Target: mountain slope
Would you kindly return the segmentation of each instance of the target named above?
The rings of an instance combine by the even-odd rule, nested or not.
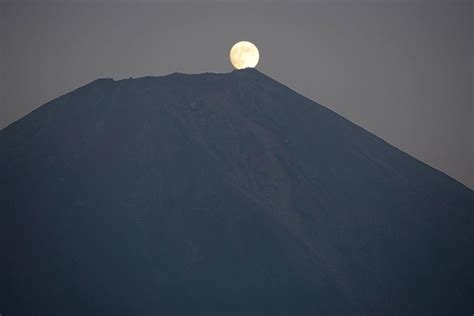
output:
[[[402,152],[322,106],[301,96],[252,68],[227,74],[173,75],[124,80],[100,79],[50,102],[0,132],[0,192],[2,255],[2,310],[8,315],[157,315],[343,315],[463,315],[474,311],[474,233],[473,192],[454,180]]]

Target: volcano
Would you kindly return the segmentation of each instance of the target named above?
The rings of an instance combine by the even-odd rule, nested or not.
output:
[[[325,107],[297,93],[253,68],[225,74],[182,74],[121,80],[99,79],[47,103],[0,132],[0,239],[1,253],[0,312],[2,316],[29,315],[434,315],[471,315],[474,311],[474,192],[444,174],[419,161]]]

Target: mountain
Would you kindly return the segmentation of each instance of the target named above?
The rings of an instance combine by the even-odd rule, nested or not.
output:
[[[474,311],[474,194],[470,189],[399,150],[328,109],[304,97],[252,68],[225,74],[180,74],[124,80],[100,79],[49,102],[0,132],[0,243],[1,249],[0,315],[345,315],[471,315]]]

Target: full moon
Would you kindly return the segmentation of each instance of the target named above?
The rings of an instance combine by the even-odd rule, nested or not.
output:
[[[233,45],[230,51],[230,60],[232,64],[236,69],[253,68],[258,64],[259,58],[259,52],[257,48],[253,43],[246,41],[240,41]]]

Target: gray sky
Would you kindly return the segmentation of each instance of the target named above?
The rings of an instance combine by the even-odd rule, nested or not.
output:
[[[473,162],[474,144],[473,136],[474,8],[472,1],[416,1],[375,0],[371,1],[317,1],[309,2],[247,1],[217,2],[185,1],[166,4],[145,1],[55,2],[34,1],[27,3],[20,0],[8,2],[0,1],[0,128],[4,127],[46,102],[100,77],[125,78],[172,73],[229,72],[232,68],[228,60],[228,52],[233,43],[239,40],[250,40],[258,46],[261,54],[259,70],[310,98],[330,108],[408,153],[474,188]]]

